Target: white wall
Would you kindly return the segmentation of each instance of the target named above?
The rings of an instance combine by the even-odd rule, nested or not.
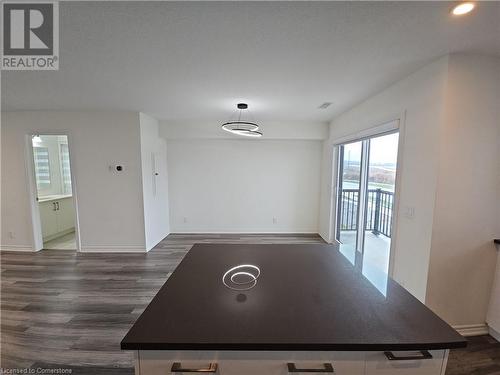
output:
[[[487,316],[487,320],[490,330],[490,334],[494,335],[495,338],[500,341],[500,255],[498,255],[494,282],[492,288],[489,305],[489,308]],[[495,238],[500,238],[500,158],[498,158],[497,177],[497,225]],[[500,151],[500,130],[497,135],[497,147]],[[500,251],[500,245],[496,245],[497,251]]]
[[[332,187],[332,144],[338,139],[359,133],[377,125],[396,119],[400,119],[404,128],[403,138],[402,163],[400,167],[401,185],[399,221],[393,238],[396,242],[393,277],[418,298],[424,302],[426,292],[428,267],[430,254],[436,184],[438,172],[439,128],[442,116],[448,65],[448,58],[444,57],[432,63],[334,119],[330,126],[330,139],[325,142],[322,172],[324,174],[321,197],[320,234],[327,239],[329,235],[329,209]],[[415,209],[414,218],[406,218],[401,212],[410,207]]]
[[[29,159],[27,153],[28,135],[35,133],[49,134],[50,132],[65,133],[69,135],[69,144],[72,161],[72,173],[77,183],[76,190],[76,197],[82,242],[81,251],[145,251],[144,216],[142,197],[141,154],[139,138],[139,118],[137,113],[127,112],[54,112],[34,111],[32,112],[2,112],[1,147],[2,158],[1,195],[1,248],[11,250],[32,250],[41,244],[35,245],[31,215],[31,211],[34,201],[30,199],[29,182],[26,163]],[[110,165],[122,164],[125,170],[120,173],[110,170]]]
[[[146,249],[150,250],[164,238],[170,233],[169,224],[168,180],[167,173],[167,154],[166,141],[159,137],[158,120],[140,112],[140,131],[143,197],[144,205],[145,231]]]
[[[236,136],[222,130],[220,122],[212,121],[180,122],[179,123],[168,121],[160,121],[160,135],[167,139],[228,139],[233,140],[238,139]],[[267,122],[260,126],[266,140],[272,139],[287,140],[299,139],[300,140],[323,140],[327,138],[328,134],[328,124],[321,122],[291,122]]]
[[[439,156],[439,171],[434,212],[433,229],[426,304],[453,325],[484,324],[491,290],[497,254],[492,239],[499,236],[498,225],[499,186],[498,182],[500,151],[497,141],[500,133],[500,58],[469,55],[451,55],[449,59],[445,117],[441,129]],[[497,320],[500,326],[500,315]]]
[[[321,155],[321,142],[305,140],[250,140],[234,138],[232,139],[168,139],[167,156],[169,174],[170,220],[172,232],[274,232],[310,232],[317,233],[318,223],[319,187]],[[273,223],[273,218],[277,218],[277,223]]]

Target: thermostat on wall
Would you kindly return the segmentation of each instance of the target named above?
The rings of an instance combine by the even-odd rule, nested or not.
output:
[[[109,167],[112,172],[122,172],[124,170],[124,166],[120,164],[116,164],[118,165],[112,165]]]

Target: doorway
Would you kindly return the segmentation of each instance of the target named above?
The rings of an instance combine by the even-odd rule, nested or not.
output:
[[[77,250],[75,228],[75,205],[72,182],[69,144],[67,135],[47,135],[33,134],[31,138],[33,161],[33,169],[36,187],[36,200],[40,217],[41,234],[43,241],[43,249],[58,250]]]
[[[353,264],[360,259],[363,270],[363,274],[370,273],[370,279],[385,279],[389,272],[391,252],[391,240],[393,236],[393,215],[395,203],[396,180],[399,138],[398,131],[352,142],[338,145],[338,169],[336,205],[336,218],[335,238],[340,244],[340,250]]]

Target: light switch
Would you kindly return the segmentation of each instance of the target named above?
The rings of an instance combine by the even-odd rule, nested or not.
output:
[[[411,206],[405,206],[403,209],[403,216],[408,219],[413,219],[415,215],[415,208]]]

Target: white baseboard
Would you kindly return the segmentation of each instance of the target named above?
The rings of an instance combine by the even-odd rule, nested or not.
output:
[[[494,329],[490,327],[489,328],[489,335],[496,339],[496,340],[500,342],[500,332],[499,332]]]
[[[324,233],[318,232],[318,235],[327,243],[331,243],[328,235]]]
[[[33,246],[29,245],[0,245],[0,251],[8,251],[27,252],[35,252],[38,250],[34,250]]]
[[[111,246],[103,245],[91,245],[89,246],[82,246],[79,252],[92,253],[146,253],[147,251],[145,247],[141,246],[115,245]]]
[[[146,246],[146,250],[149,252],[151,250],[156,246],[164,239],[170,234],[171,234],[170,231],[163,234],[154,240],[152,241],[152,245],[150,244]]]
[[[307,234],[313,234],[318,235],[318,231],[303,231],[299,230],[295,231],[244,231],[240,230],[230,231],[218,231],[196,230],[172,230],[170,234],[196,234],[200,235],[207,234],[238,234],[245,235],[249,234],[256,235],[262,234],[268,235],[277,234],[275,235],[286,234],[294,235]]]
[[[457,325],[452,327],[463,336],[474,336],[485,335],[489,333],[488,325],[484,323],[483,324],[461,325]]]

